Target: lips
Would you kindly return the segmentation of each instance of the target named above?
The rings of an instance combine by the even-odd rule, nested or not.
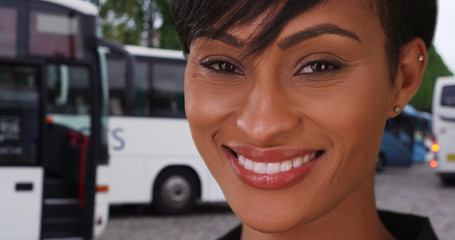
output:
[[[229,159],[234,172],[240,180],[249,185],[260,188],[271,189],[276,189],[288,187],[301,181],[308,173],[325,152],[322,150],[283,149],[265,150],[257,149],[249,147],[233,147],[231,148],[225,147],[225,153]]]

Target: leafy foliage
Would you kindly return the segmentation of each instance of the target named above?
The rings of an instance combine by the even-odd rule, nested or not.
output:
[[[173,18],[171,12],[171,6],[169,0],[156,0],[158,13],[159,11],[163,20],[163,24],[161,26],[157,31],[161,36],[158,47],[168,49],[174,49],[181,50],[182,48],[181,43],[179,39],[178,34],[174,26]]]
[[[180,42],[176,31],[173,25],[173,21],[170,9],[170,0],[88,0],[98,6],[99,10],[99,14],[103,37],[117,42],[121,44],[140,45],[144,45],[148,47],[155,47],[173,49],[181,49]],[[163,21],[157,30],[153,27],[158,20]]]
[[[144,23],[146,11],[143,8],[145,0],[124,0],[120,1],[116,0],[107,0],[103,1],[97,0],[92,0],[90,1],[99,6],[99,14],[103,37],[113,40],[123,44],[139,44],[141,40],[141,36],[144,31]]]
[[[428,62],[423,78],[420,88],[417,93],[414,97],[409,103],[417,109],[422,111],[431,112],[433,95],[434,88],[435,82],[438,77],[445,76],[452,76],[453,74],[448,68],[445,64],[433,45],[428,52]]]

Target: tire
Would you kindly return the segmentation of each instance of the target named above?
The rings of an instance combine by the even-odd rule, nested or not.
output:
[[[385,162],[383,156],[380,154],[379,153],[376,161],[376,172],[382,172],[384,170]]]
[[[455,175],[440,175],[441,180],[443,184],[443,185],[450,186],[455,186]]]
[[[163,215],[173,215],[182,214],[190,212],[193,208],[197,199],[199,190],[199,182],[197,177],[190,169],[184,168],[170,168],[161,172],[157,178],[153,191],[153,196],[152,209],[156,212]]]

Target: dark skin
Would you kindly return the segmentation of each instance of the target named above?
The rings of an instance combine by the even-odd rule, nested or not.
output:
[[[377,217],[374,193],[375,162],[386,120],[399,114],[394,111],[395,106],[404,107],[418,89],[426,62],[417,60],[421,54],[426,60],[426,49],[423,40],[416,38],[403,46],[395,80],[391,81],[384,48],[384,33],[379,21],[359,0],[341,0],[322,4],[290,21],[283,29],[274,43],[266,51],[243,58],[248,40],[255,33],[262,17],[244,28],[231,30],[217,39],[200,38],[195,40],[191,46],[185,78],[185,92],[186,112],[196,146],[224,193],[231,207],[243,223],[242,239],[394,239]],[[275,166],[286,166],[288,155],[298,160],[310,157],[311,161],[277,175]],[[253,170],[239,163],[239,158],[250,159],[257,168]],[[271,174],[261,172],[263,165]]]

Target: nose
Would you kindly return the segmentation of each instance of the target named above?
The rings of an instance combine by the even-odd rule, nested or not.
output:
[[[245,133],[250,138],[257,143],[265,145],[271,144],[280,137],[290,134],[299,124],[301,120],[297,113],[293,112],[293,108],[291,102],[280,84],[274,83],[261,82],[255,84],[243,105],[241,112],[237,119],[236,123],[239,129]]]

